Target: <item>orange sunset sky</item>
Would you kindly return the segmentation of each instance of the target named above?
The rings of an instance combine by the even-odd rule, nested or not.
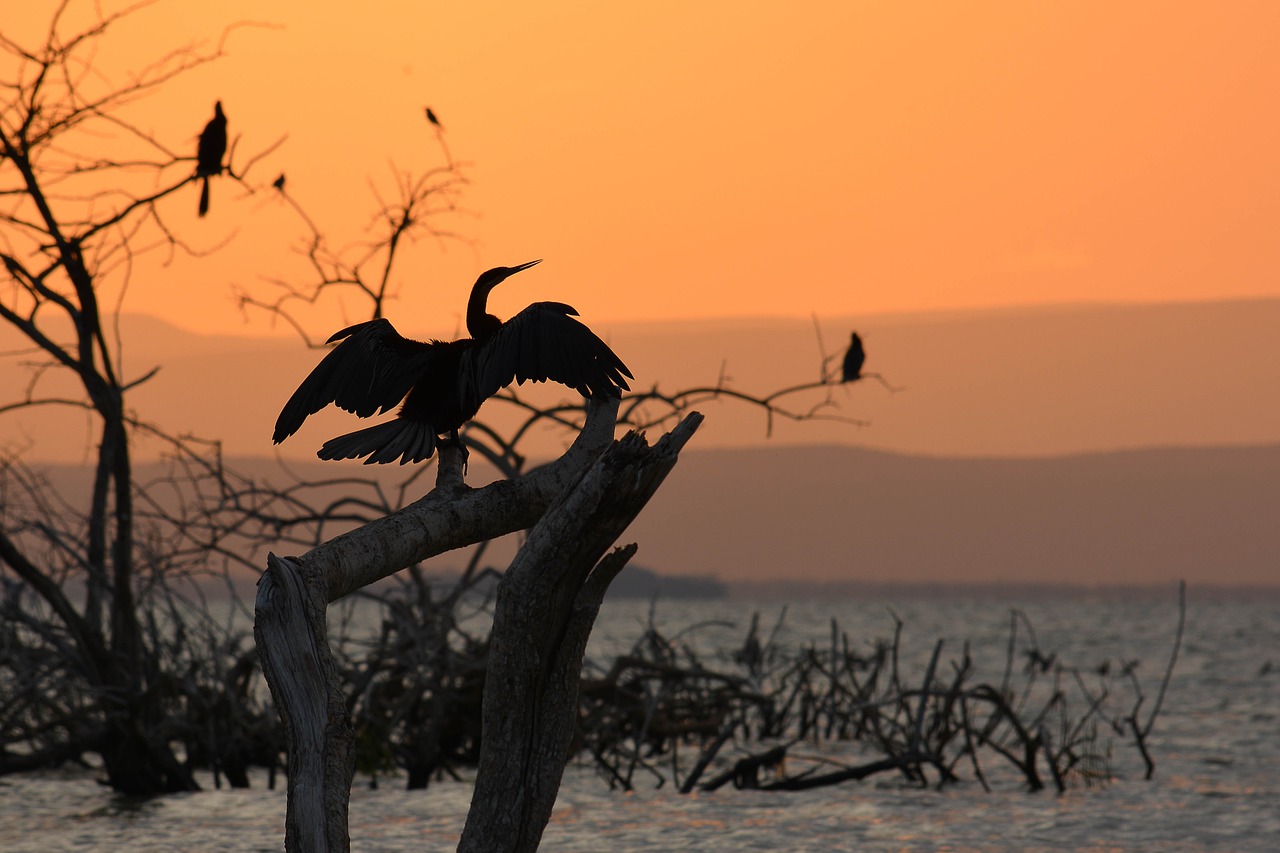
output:
[[[221,98],[236,145],[234,165],[288,136],[246,176],[256,195],[226,180],[214,181],[212,215],[197,221],[195,185],[165,202],[170,221],[199,250],[231,241],[208,258],[151,261],[136,269],[124,307],[203,331],[263,333],[262,317],[247,326],[230,297],[232,284],[269,293],[265,278],[303,276],[296,250],[305,231],[268,185],[283,170],[291,193],[339,245],[360,241],[374,208],[370,184],[393,198],[392,169],[422,170],[441,162],[423,106],[437,110],[454,158],[470,163],[463,213],[438,221],[470,241],[421,241],[398,269],[401,302],[388,312],[407,334],[456,328],[471,280],[486,267],[544,257],[543,266],[495,294],[494,311],[507,315],[535,298],[570,302],[592,323],[754,315],[830,316],[1058,302],[1195,300],[1280,293],[1280,3],[1061,2],[592,3],[234,2],[163,2],[124,20],[98,57],[98,70],[116,83],[161,52],[198,39],[211,46],[232,21],[254,22],[231,33],[225,56],[130,108],[128,117],[176,150],[194,153],[196,136]],[[21,40],[41,31],[53,2],[9,3],[0,30]],[[327,333],[342,308],[316,322]]]

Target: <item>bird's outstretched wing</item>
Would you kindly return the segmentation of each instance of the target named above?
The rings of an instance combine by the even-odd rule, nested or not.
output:
[[[279,443],[298,430],[305,419],[331,403],[360,417],[366,417],[387,411],[402,400],[429,365],[434,355],[435,344],[416,341],[402,337],[384,317],[351,326],[334,334],[328,342],[341,341],[316,367],[301,384],[284,406],[276,422],[273,443]]]
[[[511,382],[554,381],[576,390],[584,396],[608,395],[617,396],[630,388],[626,380],[634,377],[617,355],[586,326],[574,318],[578,314],[571,306],[554,302],[540,302],[531,305],[507,321],[494,336],[463,353],[459,370],[459,395],[463,408],[475,407]]]

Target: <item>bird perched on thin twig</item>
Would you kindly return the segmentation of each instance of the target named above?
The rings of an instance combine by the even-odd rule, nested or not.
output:
[[[841,383],[850,383],[866,378],[873,378],[880,382],[885,388],[894,393],[905,390],[905,388],[895,386],[888,382],[880,373],[864,372],[863,368],[866,360],[866,355],[860,335],[855,330],[851,335],[850,345],[844,357],[842,366]]]
[[[534,261],[511,267],[498,267],[481,274],[471,290],[466,319],[470,339],[421,342],[402,337],[385,318],[359,323],[335,333],[328,342],[341,341],[306,378],[284,406],[276,423],[272,442],[279,443],[298,430],[305,419],[331,403],[362,418],[384,413],[403,400],[402,406],[394,419],[328,440],[316,454],[323,459],[367,458],[364,463],[420,462],[433,456],[440,435],[457,442],[459,429],[475,416],[481,404],[510,383],[556,381],[588,397],[622,395],[632,374],[610,347],[577,319],[573,307],[555,302],[536,302],[505,322],[486,312],[489,292],[510,276],[540,262]]]
[[[851,382],[860,379],[862,375],[862,368],[865,362],[865,353],[861,337],[855,330],[851,336],[850,346],[844,358],[842,370],[842,382]]]
[[[273,181],[272,186],[278,191],[283,192],[285,187],[286,179],[285,175],[283,172]]]
[[[206,125],[199,138],[197,154],[197,164],[196,175],[203,179],[198,211],[200,217],[207,215],[209,205],[209,178],[222,172],[222,162],[227,146],[227,121],[220,101],[216,101],[214,116]]]
[[[436,114],[430,106],[425,108],[425,115],[430,124],[443,131],[443,127]]]

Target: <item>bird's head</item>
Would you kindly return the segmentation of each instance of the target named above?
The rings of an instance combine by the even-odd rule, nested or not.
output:
[[[481,274],[475,285],[476,290],[482,289],[487,292],[512,275],[529,268],[541,262],[541,258],[511,267],[496,267]]]
[[[472,338],[479,339],[495,334],[502,322],[487,312],[487,299],[491,290],[511,275],[540,263],[540,259],[509,267],[496,267],[481,274],[473,286],[468,304],[467,317],[467,327]]]

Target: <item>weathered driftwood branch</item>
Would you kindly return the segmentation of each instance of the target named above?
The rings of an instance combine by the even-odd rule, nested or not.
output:
[[[612,441],[619,400],[589,402],[583,430],[568,451],[559,459],[516,480],[499,481],[479,489],[471,489],[462,483],[458,450],[447,446],[441,450],[437,487],[410,506],[333,539],[307,553],[301,560],[313,568],[325,585],[327,601],[333,601],[426,558],[533,526],[558,494],[582,472]]]
[[[760,785],[760,790],[771,791],[779,790],[790,791],[799,791],[836,784],[846,781],[864,779],[874,774],[896,769],[905,770],[927,763],[940,764],[940,758],[937,754],[910,751],[887,758],[825,774],[785,777],[771,783]]]
[[[779,655],[773,637],[762,645],[756,613],[741,648],[732,655],[736,670],[704,665],[692,644],[666,639],[653,626],[601,676],[582,679],[580,730],[583,753],[591,759],[611,787],[632,788],[632,773],[638,767],[662,783],[672,778],[684,793],[731,784],[773,790],[803,790],[896,770],[912,784],[927,785],[933,770],[938,788],[959,781],[955,768],[967,758],[984,790],[992,790],[978,753],[987,751],[1007,761],[1033,791],[1045,788],[1044,767],[1060,792],[1079,779],[1086,785],[1112,778],[1110,731],[1122,737],[1134,730],[1135,745],[1148,761],[1137,720],[1143,697],[1130,663],[1114,674],[1107,665],[1096,669],[1097,685],[1083,671],[1040,649],[1027,617],[1015,611],[1001,685],[977,681],[967,641],[946,682],[940,679],[942,641],[936,643],[922,683],[909,687],[898,664],[904,622],[894,616],[893,640],[877,640],[869,655],[858,653],[836,625],[828,644],[813,642]],[[788,748],[803,741],[852,743],[880,761],[819,773],[832,760],[789,752],[785,764],[776,760],[779,740]],[[1136,700],[1132,710],[1117,711],[1113,682],[1130,680]],[[681,783],[679,753],[687,745],[699,753],[692,769]],[[1025,654],[1028,659],[1021,685],[1014,675],[1014,661]],[[711,773],[712,762],[733,741],[732,755]],[[1025,630],[1032,648],[1019,652],[1017,637]],[[1048,673],[1050,684],[1037,683]]]
[[[574,685],[566,700],[556,695],[550,700],[576,710],[576,681],[587,636],[608,582],[623,567],[625,556],[595,564],[656,489],[701,419],[695,412],[652,449],[633,434],[600,455],[611,443],[619,401],[591,402],[581,434],[564,457],[517,480],[502,481],[474,490],[463,485],[461,452],[448,447],[441,451],[436,489],[409,507],[336,538],[297,558],[270,557],[257,595],[255,635],[264,672],[286,731],[289,759],[286,847],[291,850],[340,851],[348,850],[347,813],[354,766],[352,724],[327,638],[325,607],[329,602],[435,554],[534,526],[560,495],[554,517],[563,521],[538,525],[516,562],[528,567],[515,575],[545,572],[548,565],[565,566],[578,573],[577,586],[562,587],[560,605],[570,607],[572,618],[549,622],[547,637],[558,638],[557,683]],[[556,762],[556,786],[567,751],[567,739]],[[501,609],[495,623],[514,618]]]
[[[679,452],[702,420],[695,412],[651,448],[634,432],[614,444],[571,488],[565,491],[532,531],[499,585],[483,708],[483,737],[475,791],[459,851],[536,851],[556,797],[578,713],[578,691],[584,650],[606,589],[636,548],[633,544],[601,557],[638,514],[676,462]]]

